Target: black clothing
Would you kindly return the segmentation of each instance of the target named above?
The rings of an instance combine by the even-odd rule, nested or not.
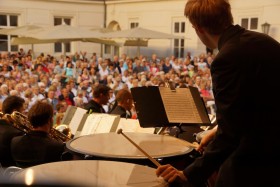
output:
[[[87,111],[87,113],[106,113],[106,112],[102,106],[102,105],[99,104],[93,100],[91,100],[86,104],[85,108]]]
[[[163,70],[165,74],[169,72],[172,68],[172,66],[170,63],[168,66],[164,63],[162,67],[162,71]]]
[[[15,166],[15,163],[12,158],[10,149],[10,145],[13,137],[22,135],[25,134],[21,131],[12,126],[11,124],[7,123],[7,121],[3,119],[0,119],[0,162],[3,168],[4,167]]]
[[[216,187],[267,186],[280,186],[279,174],[280,168],[279,154],[280,144],[279,136],[280,128],[279,122],[280,106],[280,101],[275,94],[275,90],[280,90],[279,77],[280,62],[279,64],[280,44],[267,35],[246,30],[237,25],[227,28],[221,36],[218,43],[219,52],[211,65],[211,70],[213,85],[213,89],[217,111],[216,111],[218,127],[217,133],[214,139],[207,147],[203,155],[183,171],[191,183],[198,184],[206,180],[215,170],[219,169],[219,174],[216,183]]]
[[[127,111],[122,107],[118,105],[109,113],[112,114],[116,114],[121,116],[119,117],[126,118],[131,118],[132,116],[130,112],[131,111]]]
[[[28,167],[40,164],[58,161],[61,161],[61,156],[64,151],[65,145],[62,143],[52,139],[53,138],[49,137],[48,133],[41,131],[31,131],[31,132],[25,135],[16,137],[12,139],[11,147],[11,151],[13,159],[14,159],[17,164],[18,167]]]
[[[119,74],[123,73],[122,72],[121,70],[119,61],[115,62],[114,63],[114,68],[117,68]]]

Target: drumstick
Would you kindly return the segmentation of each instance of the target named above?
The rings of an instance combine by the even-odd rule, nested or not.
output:
[[[153,162],[157,167],[161,166],[161,164],[156,160],[152,157],[140,147],[128,137],[122,132],[122,129],[120,129],[116,132],[119,134],[121,134],[128,140],[139,150],[146,156],[147,156],[149,160]]]

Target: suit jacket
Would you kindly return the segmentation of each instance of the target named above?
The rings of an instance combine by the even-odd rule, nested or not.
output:
[[[86,104],[85,108],[87,111],[87,113],[106,113],[103,107],[101,107],[103,106],[99,104],[93,100],[91,100]]]
[[[6,120],[0,119],[0,162],[3,168],[4,167],[15,166],[15,163],[12,158],[10,148],[11,141],[13,137],[22,135],[24,133],[20,131],[7,122]]]
[[[58,161],[61,161],[61,156],[64,151],[65,147],[66,146],[62,143],[52,139],[48,136],[48,133],[40,131],[31,131],[31,132],[25,135],[16,137],[12,139],[11,147],[11,151],[13,159],[14,159],[17,164],[18,167],[28,167],[40,164]]]
[[[116,114],[121,116],[119,117],[126,118],[131,118],[131,113],[130,112],[126,113],[128,112],[122,107],[118,105],[109,113],[112,114]]]
[[[279,76],[280,65],[279,61],[280,47],[279,43],[267,35],[246,30],[237,25],[228,28],[221,36],[218,43],[219,52],[211,65],[211,70],[213,85],[213,89],[217,111],[217,116],[218,130],[214,139],[208,146],[203,156],[199,158],[183,171],[190,182],[197,185],[206,180],[214,171],[219,169],[219,174],[216,182],[216,186],[236,187],[245,186],[280,186],[279,174],[280,170],[279,152],[280,146],[279,134],[280,130],[279,116],[280,112],[280,100],[274,90],[280,89]]]

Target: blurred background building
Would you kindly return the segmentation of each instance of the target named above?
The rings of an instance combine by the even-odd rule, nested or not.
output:
[[[150,56],[155,52],[159,58],[174,55],[178,57],[185,57],[188,51],[192,54],[199,53],[207,49],[198,38],[192,26],[184,15],[184,9],[186,0],[0,0],[0,29],[21,26],[31,24],[46,27],[57,25],[64,24],[90,29],[96,29],[107,28],[113,30],[124,30],[139,27],[149,29],[179,36],[185,36],[181,39],[156,39],[148,41],[148,47],[141,47],[141,55]],[[266,33],[280,42],[280,21],[279,17],[280,7],[280,0],[230,0],[235,23],[240,25],[247,29],[263,33],[262,26],[266,28]],[[134,57],[137,52],[137,47],[123,46],[124,41],[119,39],[116,41],[121,44],[120,46],[102,45],[97,43],[83,42],[72,42],[62,46],[62,43],[48,44],[35,44],[33,49],[36,55],[42,52],[58,56],[62,54],[73,54],[78,51],[87,51],[89,55],[95,52],[99,56],[110,57],[124,53]],[[11,38],[19,36],[7,35],[0,35],[0,52],[7,51],[11,52],[18,51],[21,47],[26,51],[31,48],[31,44],[17,45],[11,45]]]

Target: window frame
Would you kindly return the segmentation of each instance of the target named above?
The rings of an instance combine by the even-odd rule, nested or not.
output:
[[[240,20],[240,26],[248,30],[250,30],[257,31],[259,28],[258,23],[259,25],[259,18],[257,16],[254,16],[250,17],[242,17]],[[246,21],[246,25],[244,25],[244,23],[242,22]],[[256,22],[253,26],[253,23],[252,22]],[[251,21],[254,20],[256,21]]]
[[[178,58],[184,58],[185,52],[185,39],[173,39],[173,55]],[[176,19],[177,20],[174,20],[172,24],[173,34],[179,36],[181,36],[185,34],[186,30],[186,21],[185,21],[181,19],[180,20]]]
[[[72,47],[71,42],[67,42],[63,43],[61,42],[57,42],[53,44],[54,48],[54,53],[71,53],[72,49]],[[72,21],[72,18],[71,17],[55,16],[54,15],[53,24],[54,26],[59,25],[65,24],[67,25],[71,25]],[[57,23],[56,23],[58,19],[59,20],[61,21]]]
[[[19,46],[17,45],[12,45],[11,43],[11,39],[19,36],[13,35],[0,35],[5,37],[8,39],[0,39],[0,45],[6,45],[7,46],[3,46],[3,50],[2,49],[1,50],[2,46],[1,47],[0,46],[0,51],[11,52],[17,52],[19,50]],[[0,15],[6,17],[6,25],[0,25],[0,29],[13,28],[18,27],[18,25],[19,15],[13,14],[5,14],[1,13]],[[11,24],[11,17],[15,17],[16,19],[15,24]]]

